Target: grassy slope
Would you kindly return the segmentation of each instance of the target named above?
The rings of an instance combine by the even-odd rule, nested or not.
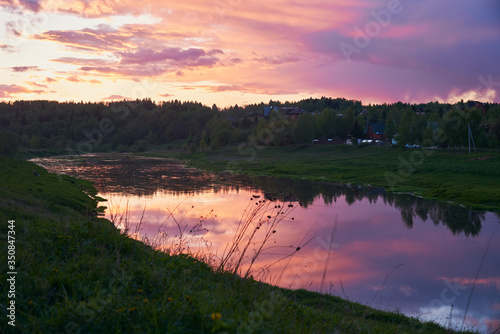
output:
[[[283,333],[332,332],[339,329],[342,333],[447,333],[450,332],[432,323],[423,323],[400,314],[378,311],[340,299],[301,290],[295,291],[280,289],[228,274],[216,274],[205,264],[186,256],[168,256],[121,234],[109,221],[88,214],[95,201],[82,194],[82,189],[93,194],[90,183],[68,177],[60,179],[29,163],[0,157],[0,230],[1,248],[6,251],[7,220],[15,219],[16,245],[16,331],[5,323],[6,295],[1,299],[2,319],[0,326],[7,332],[30,332],[39,333],[60,332],[73,333],[100,332],[175,333],[226,332],[262,333],[266,332]],[[6,261],[1,260],[0,272],[7,273]],[[0,284],[1,291],[8,291],[4,278]],[[36,170],[42,175],[36,178],[31,170]]]
[[[257,150],[253,160],[248,146],[240,154],[236,147],[228,147],[214,151],[190,154],[149,153],[154,155],[167,156],[187,160],[191,166],[218,171],[228,170],[255,175],[262,174],[284,177],[348,183],[383,187],[390,191],[408,192],[427,198],[453,202],[479,209],[500,211],[500,153],[494,152],[469,154],[463,151],[431,151],[425,150],[407,151],[397,148],[372,146],[359,148],[344,146],[306,146],[272,147]],[[484,160],[478,159],[482,157],[490,157]]]

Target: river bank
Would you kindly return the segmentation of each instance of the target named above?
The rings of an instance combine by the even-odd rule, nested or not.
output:
[[[191,153],[168,151],[152,151],[140,155],[168,157],[185,161],[189,166],[219,172],[242,173],[252,175],[266,175],[296,179],[346,183],[353,185],[369,185],[383,188],[391,192],[409,193],[428,199],[449,202],[480,210],[500,211],[500,160],[500,152],[482,152],[470,154],[466,151],[420,150],[405,150],[393,147],[332,145],[328,146],[317,146],[305,145],[281,147],[253,147],[248,144],[238,146],[229,146],[213,151]]]
[[[15,231],[15,307],[15,328],[6,326],[8,332],[18,330],[32,332],[177,332],[287,332],[294,333],[323,332],[372,333],[395,332],[447,333],[451,331],[432,323],[424,323],[397,313],[379,311],[335,297],[302,290],[295,291],[278,288],[226,273],[216,273],[206,264],[187,256],[169,256],[124,235],[108,221],[96,216],[98,198],[90,182],[69,177],[50,174],[32,163],[0,157],[0,176],[2,180],[0,210],[2,243],[4,247],[10,230]],[[1,272],[9,272],[6,261],[2,261]],[[4,280],[1,291],[9,290]]]

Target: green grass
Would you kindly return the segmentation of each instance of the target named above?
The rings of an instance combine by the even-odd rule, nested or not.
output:
[[[89,182],[67,177],[59,178],[28,162],[4,158],[0,158],[0,176],[2,181],[0,193],[0,238],[5,257],[7,248],[8,220],[15,220],[16,275],[16,328],[6,325],[7,319],[3,312],[1,327],[4,332],[49,333],[204,333],[222,332],[237,333],[329,333],[338,331],[344,333],[450,333],[434,323],[424,323],[397,313],[379,311],[338,298],[301,290],[294,291],[274,287],[227,273],[217,273],[204,263],[185,255],[169,256],[124,235],[108,221],[94,216],[95,200],[82,192],[96,195]],[[0,269],[2,273],[8,272],[7,263],[2,259]],[[5,294],[1,301],[1,310],[5,313],[7,300]],[[2,279],[0,285],[1,291],[8,291],[6,280]],[[35,177],[31,170],[37,170],[41,176]]]
[[[250,146],[239,149],[235,147],[227,147],[213,151],[190,154],[184,153],[154,152],[149,155],[170,157],[185,160],[190,166],[215,171],[229,170],[233,172],[255,175],[268,175],[298,179],[304,178],[317,181],[325,181],[377,186],[393,192],[407,192],[429,199],[452,202],[481,210],[500,211],[500,152],[469,153],[464,151],[419,150],[411,151],[388,147],[367,146],[363,147],[337,146],[319,146],[301,145],[297,146],[260,148],[253,151]]]

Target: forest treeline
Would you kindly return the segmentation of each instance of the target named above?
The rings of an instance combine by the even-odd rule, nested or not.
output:
[[[232,143],[251,142],[257,145],[286,145],[311,142],[314,138],[329,138],[343,140],[350,138],[364,138],[369,124],[380,123],[385,124],[385,134],[388,141],[397,135],[398,145],[413,143],[425,146],[467,146],[469,137],[469,128],[477,148],[500,148],[500,105],[496,103],[482,103],[474,101],[460,102],[452,105],[435,102],[424,104],[407,104],[399,102],[394,104],[364,105],[359,101],[321,97],[307,99],[294,103],[274,101],[241,107],[237,105],[221,109],[214,105],[210,107],[200,103],[175,101],[156,103],[149,99],[131,101],[88,103],[45,101],[18,101],[0,104],[0,154],[13,156],[20,147],[32,149],[60,149],[75,154],[109,151],[124,151],[137,152],[144,151],[153,146],[164,144],[169,148],[180,147],[190,151],[214,149]],[[282,111],[294,109],[301,111],[292,117]],[[264,118],[264,108],[267,106],[275,107]]]

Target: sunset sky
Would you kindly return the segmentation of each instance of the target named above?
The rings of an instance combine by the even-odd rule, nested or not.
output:
[[[208,105],[215,103],[220,107],[273,100],[296,101],[304,98],[327,96],[360,100],[364,103],[421,102],[436,101],[453,103],[461,99],[500,102],[500,2],[496,0],[354,0],[350,1],[324,0],[210,0],[159,1],[154,0],[0,0],[0,100],[43,99],[66,101],[103,101],[142,98],[148,97],[155,101],[169,100],[198,101]]]

